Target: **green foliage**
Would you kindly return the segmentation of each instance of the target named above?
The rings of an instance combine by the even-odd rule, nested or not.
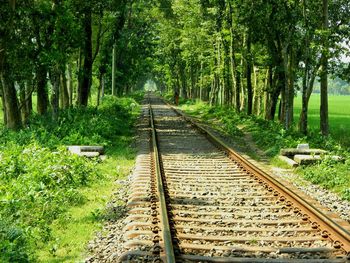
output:
[[[51,232],[48,225],[70,206],[79,204],[84,201],[78,191],[79,187],[84,186],[91,180],[95,173],[92,163],[78,156],[70,154],[66,149],[61,148],[57,152],[53,152],[47,148],[43,148],[33,144],[24,146],[16,145],[12,143],[5,147],[1,147],[0,174],[0,196],[1,200],[0,207],[0,218],[5,218],[9,221],[15,224],[14,228],[23,232],[21,235],[39,242],[47,242],[51,237]],[[17,243],[17,239],[9,239],[9,236],[4,235],[0,243],[6,243],[9,245],[3,248],[6,253],[15,249],[21,251],[26,242]]]
[[[50,115],[41,116],[37,115],[30,121],[30,125],[26,129],[16,132],[9,130],[5,130],[0,131],[0,144],[7,144],[10,140],[20,145],[26,145],[31,142],[54,150],[58,145],[92,145],[96,144],[101,145],[112,145],[116,137],[120,131],[124,132],[133,121],[132,114],[134,110],[137,110],[137,104],[135,100],[128,98],[124,98],[118,99],[111,96],[105,96],[99,109],[93,107],[77,108],[72,108],[61,111],[57,123],[53,121]]]
[[[246,121],[247,125],[246,130],[252,133],[252,137],[259,147],[263,149],[267,155],[271,157],[277,155],[281,148],[295,148],[298,144],[303,142],[308,141],[304,136],[292,130],[285,130],[282,125],[278,123],[255,118],[251,117]]]
[[[111,147],[125,145],[126,141],[125,136],[131,137],[132,132],[131,128],[138,110],[138,104],[132,99],[106,96],[99,109],[93,107],[68,109],[60,113],[59,126],[52,122],[49,116],[35,116],[31,119],[29,127],[19,132],[7,130],[2,131],[0,151],[0,262],[24,262],[34,260],[36,249],[52,239],[52,232],[51,223],[58,218],[71,207],[84,204],[86,198],[81,191],[98,179],[101,180],[102,174],[97,177],[97,160],[87,160],[86,158],[71,154],[64,145],[97,144]]]
[[[145,96],[145,92],[143,91],[136,91],[138,92],[134,92],[128,96],[132,98],[138,103],[140,103],[144,100]]]
[[[319,184],[328,189],[334,190],[340,193],[343,198],[350,201],[350,163],[349,158],[343,163],[336,162],[329,157],[326,157],[322,162],[318,164],[313,166],[303,167],[302,169],[303,177],[315,184]]]
[[[344,198],[344,199],[349,200],[350,200],[350,188],[345,189],[342,193],[342,194]]]
[[[27,240],[23,231],[23,229],[17,227],[11,224],[0,217],[0,262],[28,262],[30,259],[27,252]]]

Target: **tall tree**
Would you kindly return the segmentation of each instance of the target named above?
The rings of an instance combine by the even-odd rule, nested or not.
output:
[[[308,108],[309,100],[311,96],[313,89],[316,77],[320,66],[320,64],[317,58],[317,54],[320,50],[319,45],[315,40],[317,40],[315,32],[318,26],[318,20],[316,16],[312,13],[318,5],[317,1],[303,0],[302,2],[303,26],[305,29],[305,33],[301,40],[302,46],[302,65],[301,69],[302,83],[302,108],[300,113],[299,124],[299,131],[306,135],[308,131]]]

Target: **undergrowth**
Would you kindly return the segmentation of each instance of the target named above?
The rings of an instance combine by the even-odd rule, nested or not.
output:
[[[20,145],[28,145],[28,143],[33,142],[39,145],[52,149],[54,149],[60,145],[75,144],[81,145],[86,144],[92,144],[109,145],[113,143],[113,139],[128,128],[132,120],[129,116],[133,109],[137,108],[137,103],[133,99],[127,98],[116,99],[110,96],[106,96],[98,110],[96,107],[72,108],[61,111],[57,122],[52,120],[50,114],[43,116],[36,115],[31,119],[28,127],[17,132],[10,130],[4,129],[0,131],[0,144],[3,145],[10,141]]]
[[[324,188],[332,190],[340,194],[342,198],[350,201],[350,154],[345,155],[345,161],[340,163],[330,158],[326,158],[320,163],[311,166],[307,166],[300,168],[300,172],[304,178],[310,181],[315,184],[318,184],[324,187]]]
[[[53,239],[51,224],[71,207],[83,205],[87,200],[86,190],[97,181],[103,180],[104,175],[96,173],[101,169],[99,160],[95,159],[91,160],[72,154],[66,150],[66,145],[104,145],[112,155],[121,148],[127,148],[132,138],[132,126],[135,120],[138,109],[138,104],[134,99],[110,97],[106,96],[98,109],[93,107],[67,109],[61,112],[57,123],[52,121],[50,116],[33,116],[28,127],[18,132],[2,129],[0,137],[0,262],[24,262],[37,261],[36,249]]]

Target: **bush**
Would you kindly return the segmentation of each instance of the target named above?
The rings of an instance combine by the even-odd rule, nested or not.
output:
[[[57,122],[52,121],[50,114],[43,116],[35,115],[30,121],[29,127],[18,132],[4,129],[0,133],[0,144],[5,145],[9,142],[13,142],[19,145],[27,145],[33,143],[52,149],[55,149],[61,145],[67,145],[71,144],[82,145],[92,145],[96,144],[103,145],[112,145],[117,135],[126,132],[130,132],[129,126],[133,121],[133,114],[138,108],[136,101],[129,98],[118,98],[110,96],[105,96],[99,108],[92,107],[80,108],[72,108],[60,111],[59,117]]]
[[[27,262],[31,259],[27,251],[27,241],[23,230],[12,225],[6,221],[0,217],[0,262]]]
[[[78,190],[81,186],[85,186],[93,177],[95,173],[92,163],[78,156],[73,155],[63,148],[56,152],[34,145],[21,146],[13,145],[1,149],[2,155],[0,161],[0,195],[1,199],[0,208],[0,218],[5,218],[9,221],[16,224],[13,228],[20,234],[21,242],[17,238],[13,239],[8,235],[2,234],[0,244],[8,244],[2,247],[6,254],[11,254],[20,244],[24,243],[29,237],[41,242],[47,242],[51,237],[49,224],[68,208],[68,207],[82,203],[83,199]]]
[[[348,158],[344,163],[335,162],[329,155],[328,159],[327,157],[319,164],[302,168],[304,178],[312,182],[312,183],[321,185],[327,189],[333,189],[337,190],[344,199],[350,200],[350,173],[349,175],[350,167],[350,162]]]

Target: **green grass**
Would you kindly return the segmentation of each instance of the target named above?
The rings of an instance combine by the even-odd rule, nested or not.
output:
[[[45,116],[33,115],[30,121],[30,126],[19,131],[13,131],[4,129],[0,130],[0,148],[1,154],[0,165],[0,262],[76,262],[83,259],[87,242],[92,239],[95,231],[100,229],[103,222],[109,218],[117,216],[104,208],[113,191],[117,190],[119,186],[114,183],[116,179],[123,178],[128,174],[134,163],[135,153],[132,147],[134,133],[133,126],[139,113],[139,107],[134,99],[107,96],[100,107],[73,108],[61,111],[57,122],[53,121],[49,113]],[[91,160],[67,153],[65,145],[104,145],[108,157],[105,161]]]
[[[329,95],[329,118],[330,132],[333,137],[342,144],[350,147],[350,96]],[[320,94],[312,94],[310,98],[309,106],[308,119],[309,127],[314,130],[319,130],[320,124],[320,118],[319,114],[320,110]],[[295,111],[294,116],[296,121],[299,121],[299,119],[301,108],[301,96],[298,96],[295,100]]]
[[[87,199],[85,204],[81,206],[71,208],[51,225],[52,229],[53,240],[41,247],[37,252],[39,262],[73,262],[80,259],[83,256],[87,241],[93,238],[93,232],[101,228],[101,224],[95,215],[96,211],[102,210],[113,188],[113,180],[103,180],[103,182],[97,183],[82,191]]]
[[[114,141],[112,146],[107,147],[106,154],[108,158],[97,165],[97,174],[100,179],[95,181],[92,185],[87,188],[82,189],[82,193],[86,198],[86,202],[81,206],[73,207],[66,213],[52,224],[53,240],[38,250],[38,262],[73,262],[82,261],[86,256],[86,246],[89,240],[93,239],[95,233],[102,228],[103,222],[109,218],[118,219],[119,215],[106,210],[106,204],[111,198],[112,193],[122,186],[116,183],[116,179],[124,179],[129,173],[134,165],[135,151],[131,146],[133,140],[132,133],[127,133],[127,135],[121,135]],[[120,204],[122,209],[123,204]],[[125,131],[121,133],[125,134]]]
[[[86,198],[86,202],[81,206],[73,207],[67,211],[64,215],[55,221],[52,225],[52,230],[54,239],[40,248],[38,252],[38,262],[76,262],[84,259],[87,242],[93,238],[96,231],[101,230],[104,221],[107,217],[111,216],[115,219],[121,215],[108,215],[109,211],[106,211],[106,204],[111,197],[111,193],[122,187],[115,182],[116,179],[122,179],[127,176],[134,164],[134,153],[131,148],[126,147],[122,148],[115,148],[113,153],[105,162],[98,164],[98,173],[100,177],[100,181],[96,181],[93,185],[80,191]],[[120,204],[121,207],[123,211],[123,204]]]

